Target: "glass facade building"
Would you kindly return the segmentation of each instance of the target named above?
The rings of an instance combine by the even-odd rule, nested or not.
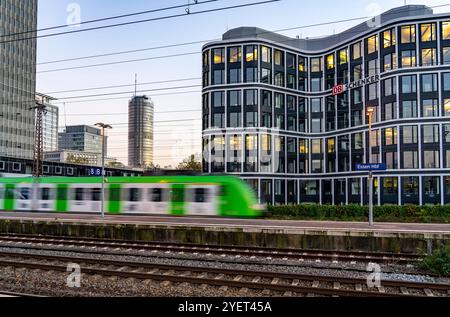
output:
[[[372,149],[371,162],[386,163],[387,170],[374,173],[374,204],[450,204],[450,14],[435,14],[427,6],[404,6],[384,13],[375,20],[358,25],[342,33],[319,39],[294,39],[257,28],[245,27],[231,30],[224,34],[223,40],[206,44],[203,48],[203,172],[208,174],[225,173],[242,177],[255,189],[262,203],[279,204],[292,204],[310,202],[326,204],[366,204],[368,200],[367,172],[358,171],[355,165],[369,162],[369,145]],[[374,109],[371,141],[369,141],[368,107]]]
[[[1,0],[0,5],[0,34],[1,38],[0,49],[0,153],[5,156],[25,158],[33,158],[35,111],[29,108],[34,105],[36,78],[36,39],[19,40],[24,35],[11,35],[28,31],[26,38],[36,36],[35,32],[28,32],[37,28],[37,0]]]
[[[83,125],[78,126],[67,126],[64,132],[59,133],[59,150],[68,150],[102,154],[102,131],[100,128]],[[108,138],[109,137],[105,136],[105,157],[107,157],[107,150]]]

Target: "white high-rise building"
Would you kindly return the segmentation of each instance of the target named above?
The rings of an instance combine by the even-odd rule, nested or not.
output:
[[[130,167],[143,168],[151,166],[153,163],[153,150],[154,138],[153,134],[154,118],[154,103],[146,96],[134,96],[129,103],[129,122],[128,145],[128,153],[129,165]]]

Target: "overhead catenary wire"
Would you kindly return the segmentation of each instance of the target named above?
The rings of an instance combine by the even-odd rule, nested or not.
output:
[[[220,0],[206,0],[204,1],[196,1],[195,3],[186,5],[187,4],[180,5],[176,5],[168,7],[161,8],[148,10],[125,14],[96,19],[84,21],[80,21],[79,23],[73,24],[68,24],[60,25],[38,29],[0,35],[0,38],[7,37],[11,37],[25,34],[41,32],[70,27],[75,25],[77,26],[95,23],[113,20],[117,19],[121,19],[129,17],[154,13],[171,10],[188,7],[190,5],[200,5],[215,2],[222,1]]]
[[[282,1],[280,0],[266,0],[257,2],[242,4],[232,6],[216,8],[193,12],[178,14],[167,16],[159,17],[148,19],[131,21],[127,22],[106,25],[88,28],[87,29],[75,30],[49,34],[32,36],[13,40],[0,41],[0,44],[37,39],[42,38],[47,38],[57,36],[73,34],[91,31],[110,28],[120,27],[129,25],[133,25],[176,18],[188,16],[193,15],[198,15],[202,14],[222,11],[254,6],[272,3]]]

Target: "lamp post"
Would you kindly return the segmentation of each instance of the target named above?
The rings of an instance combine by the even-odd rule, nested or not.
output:
[[[373,173],[371,169],[369,172],[368,182],[369,198],[369,226],[373,226]],[[366,111],[369,117],[369,145],[368,164],[371,165],[372,163],[372,126],[373,114],[375,110],[373,107],[367,107]]]
[[[104,189],[105,185],[105,135],[105,129],[112,129],[111,125],[106,124],[102,123],[98,123],[94,125],[102,129],[102,179],[101,200],[101,217],[104,218],[104,211],[105,191]]]

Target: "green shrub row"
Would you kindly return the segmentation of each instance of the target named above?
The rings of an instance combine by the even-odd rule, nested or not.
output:
[[[306,204],[298,205],[269,206],[268,209],[272,217],[276,218],[310,220],[332,220],[355,221],[363,221],[367,220],[369,212],[368,206],[352,205],[342,205],[336,206],[328,205]],[[418,222],[437,222],[450,223],[450,205],[427,205],[423,206],[413,205],[407,205],[403,206],[395,205],[385,205],[381,206],[374,206],[374,221],[387,221],[393,222],[397,221]]]

